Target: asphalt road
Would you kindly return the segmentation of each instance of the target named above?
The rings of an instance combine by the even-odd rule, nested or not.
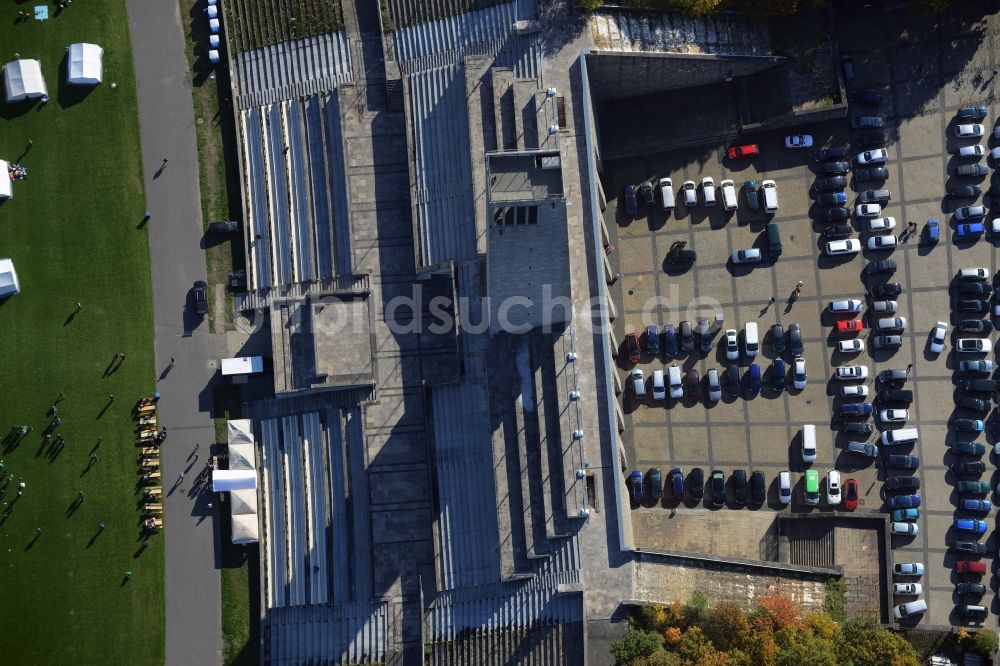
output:
[[[148,222],[153,285],[157,386],[162,395],[158,421],[169,429],[163,449],[162,475],[165,498],[166,665],[221,664],[221,606],[215,519],[207,504],[214,501],[209,487],[199,481],[199,473],[204,470],[214,438],[210,384],[216,373],[211,361],[226,353],[224,336],[209,336],[207,322],[196,317],[187,305],[193,281],[206,279],[206,261],[200,245],[202,234],[198,168],[190,76],[184,52],[185,40],[177,2],[127,1],[136,75],[147,208],[153,214]],[[144,211],[136,211],[136,224],[140,224]]]

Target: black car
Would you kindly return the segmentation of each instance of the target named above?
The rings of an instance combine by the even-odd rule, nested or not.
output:
[[[887,460],[886,467],[901,469],[915,469],[919,468],[920,461],[918,456],[912,455],[905,455],[896,454],[888,456]],[[905,477],[892,477],[895,478],[907,478]]]
[[[654,499],[659,499],[663,496],[662,481],[662,474],[660,469],[655,467],[648,470],[646,480],[649,486],[650,497]]]
[[[983,583],[964,582],[956,584],[955,592],[960,595],[970,595],[981,596],[986,593],[986,587]]]
[[[961,294],[966,295],[979,296],[983,298],[987,298],[992,294],[993,290],[992,286],[986,282],[958,282],[958,290]]]
[[[833,162],[828,162],[822,165],[821,170],[822,173],[827,176],[832,176],[845,174],[850,171],[850,163],[845,161],[835,161]]]
[[[696,501],[700,501],[703,497],[704,491],[704,479],[703,470],[699,467],[694,467],[688,477],[688,491],[691,498]]]
[[[847,153],[845,149],[840,147],[830,147],[832,148],[821,149],[813,152],[812,155],[813,160],[817,162],[823,162],[829,160],[838,160],[846,157]]]
[[[978,398],[970,397],[962,397],[957,402],[958,407],[976,412],[985,413],[991,409],[991,404],[987,401]]]
[[[762,504],[766,499],[766,487],[764,474],[760,471],[754,471],[751,475],[750,479],[751,501],[756,504]]]
[[[721,471],[717,470],[712,472],[710,482],[712,500],[715,506],[723,506],[726,502],[725,474]]]
[[[817,178],[813,184],[814,188],[817,192],[833,192],[845,190],[847,183],[846,177],[842,175],[835,175],[833,176]]]
[[[865,268],[865,272],[868,274],[876,274],[884,272],[894,272],[897,267],[896,261],[892,259],[878,259],[880,260],[869,261]]]
[[[878,180],[885,180],[889,178],[889,173],[887,168],[883,167],[867,167],[863,168],[859,168],[854,171],[854,177],[856,182],[860,182]]]
[[[961,604],[955,607],[957,614],[967,617],[977,619],[987,618],[988,614],[988,610],[985,606],[979,605]]]
[[[199,280],[194,283],[192,290],[196,313],[200,315],[206,314],[208,310],[207,291],[207,282]]]
[[[827,223],[832,223],[841,222],[850,218],[851,216],[850,210],[844,207],[834,207],[822,211],[818,214],[817,219],[822,222]]]
[[[858,200],[862,203],[877,203],[884,205],[891,200],[891,191],[886,189],[877,189],[873,190],[866,190],[859,193]]]
[[[913,399],[913,391],[904,389],[882,389],[877,392],[877,400],[881,403],[910,403]]]
[[[644,205],[647,207],[653,207],[655,204],[655,196],[653,186],[649,181],[646,181],[641,184],[641,193]]]
[[[748,207],[752,210],[756,211],[759,207],[759,188],[758,183],[754,180],[747,180],[744,184],[744,189]]]
[[[980,475],[986,471],[986,464],[982,461],[970,461],[966,462],[954,463],[949,466],[950,471],[957,476],[974,475]]]
[[[678,341],[676,331],[674,325],[670,324],[666,324],[663,328],[663,351],[664,357],[668,359],[677,357],[678,353]]]
[[[785,365],[783,360],[779,358],[773,361],[772,374],[772,389],[777,393],[783,392],[786,387],[786,378]]]
[[[822,233],[824,237],[835,239],[849,237],[853,235],[854,229],[848,224],[832,224],[824,229]]]
[[[973,541],[954,541],[950,547],[953,551],[969,553],[977,555],[984,555],[987,551],[985,544]]]
[[[208,228],[209,233],[233,233],[239,231],[240,226],[238,221],[234,220],[222,220],[210,224]]]
[[[700,399],[702,394],[701,389],[701,379],[698,370],[692,368],[686,373],[687,383],[687,389],[688,397],[695,400]]]
[[[855,143],[862,148],[870,148],[884,145],[887,141],[886,135],[883,132],[877,131],[862,133],[855,139]]]
[[[985,379],[961,379],[956,383],[960,390],[971,392],[982,392],[991,393],[997,391],[998,385],[997,380]]]
[[[882,128],[884,125],[884,119],[879,116],[853,116],[850,121],[850,125],[852,129],[869,129]]]
[[[748,487],[747,478],[744,470],[735,470],[732,476],[734,493],[734,497],[735,503],[741,507],[746,505],[748,500]]]
[[[988,302],[974,299],[959,299],[957,305],[958,312],[971,313],[984,313],[989,311],[989,307]]]
[[[742,387],[740,371],[738,365],[734,364],[728,367],[726,371],[729,392],[734,396],[738,396],[742,394]]]
[[[881,94],[875,91],[867,90],[854,90],[850,96],[850,102],[872,106],[877,106],[881,104],[882,98]]]
[[[959,177],[968,177],[975,178],[985,176],[989,174],[989,170],[986,165],[976,163],[978,164],[966,164],[958,166],[955,171],[955,175]]]
[[[684,320],[680,324],[680,346],[682,351],[690,352],[694,350],[695,345],[695,341],[692,327],[689,321]]]
[[[907,492],[919,490],[920,486],[920,478],[912,476],[891,476],[885,480],[884,487],[886,491],[897,492]]]
[[[846,433],[868,435],[875,431],[873,427],[869,422],[843,422],[841,425],[841,430]]]
[[[869,293],[873,298],[880,299],[891,299],[900,295],[902,291],[901,283],[896,282],[875,285],[869,289]]]
[[[625,187],[624,193],[625,207],[627,216],[634,219],[638,214],[638,198],[637,194],[638,190],[637,186],[630,184]]]
[[[977,334],[988,334],[992,332],[994,327],[992,323],[986,320],[980,319],[961,319],[958,325],[959,332]]]
[[[782,326],[779,324],[775,324],[772,329],[772,333],[771,342],[773,351],[777,354],[780,354],[784,352],[786,346],[785,341],[785,335]]]
[[[980,196],[982,191],[980,187],[975,185],[952,185],[947,187],[946,189],[948,196],[955,198],[974,198]]]
[[[797,323],[794,323],[789,326],[788,333],[788,343],[791,353],[797,358],[803,356],[804,345],[803,345],[801,329]]]

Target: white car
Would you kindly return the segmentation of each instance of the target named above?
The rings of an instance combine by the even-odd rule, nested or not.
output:
[[[762,258],[762,254],[760,248],[751,248],[744,250],[737,250],[732,253],[731,260],[733,264],[756,263],[760,262]]]
[[[879,250],[892,249],[897,246],[897,236],[890,234],[889,235],[873,236],[868,239],[867,244],[867,248],[870,250]]]
[[[985,147],[980,144],[975,145],[964,146],[959,149],[957,153],[957,157],[968,158],[979,158],[984,156],[987,152]]]
[[[684,199],[686,207],[693,207],[697,205],[697,187],[696,182],[689,180],[683,182],[681,189],[684,195]]]
[[[652,392],[654,400],[665,400],[666,396],[666,388],[664,380],[664,374],[662,369],[653,370],[651,382],[652,384]]]
[[[633,389],[636,396],[640,397],[645,395],[645,379],[642,369],[636,368],[632,370],[630,377],[633,383]]]
[[[843,239],[845,240],[828,241],[825,247],[826,254],[832,256],[839,255],[854,254],[858,253],[861,249],[860,241],[853,239]]]
[[[860,218],[873,218],[881,216],[882,209],[880,204],[874,203],[857,204],[855,211],[856,216]]]
[[[938,321],[932,330],[932,335],[929,345],[929,349],[932,353],[939,354],[943,352],[947,334],[948,326],[947,322]]]
[[[684,391],[681,376],[680,368],[676,365],[672,365],[668,373],[669,381],[669,394],[672,399],[682,399],[684,396]]]
[[[840,392],[841,397],[850,398],[864,398],[868,396],[868,387],[864,385],[854,385],[848,386],[841,387]]]
[[[869,370],[867,366],[856,365],[854,366],[843,366],[835,368],[835,378],[842,381],[862,381],[867,379],[869,375]]]
[[[881,164],[887,161],[887,151],[883,147],[862,152],[857,155],[856,160],[859,165]]]
[[[841,501],[841,480],[840,471],[832,470],[828,472],[827,481],[827,500],[830,505],[838,505]]]
[[[727,329],[725,333],[725,338],[726,358],[731,361],[739,359],[738,332],[734,329]]]
[[[788,471],[783,471],[779,473],[779,501],[784,504],[790,503],[792,498],[792,488],[791,473]]]
[[[893,588],[894,594],[899,595],[918,595],[922,593],[922,585],[919,583],[894,583]]]
[[[856,299],[840,299],[829,302],[829,308],[830,312],[837,313],[851,313],[855,314],[861,312],[863,305],[863,301]]]
[[[785,144],[786,148],[808,148],[813,146],[813,137],[810,135],[788,135],[785,139]]]
[[[895,563],[893,566],[893,575],[910,576],[924,576],[925,568],[923,563],[915,562],[904,562],[902,563]]]
[[[963,222],[973,220],[978,220],[986,216],[986,211],[985,206],[980,205],[960,207],[953,212],[957,221]]]
[[[992,349],[992,344],[989,339],[981,338],[959,338],[955,347],[958,352],[963,353],[989,353]]]
[[[990,270],[984,267],[973,267],[971,268],[961,268],[957,274],[958,279],[964,281],[985,281],[990,279]]]
[[[859,353],[864,351],[865,347],[864,341],[860,339],[853,339],[849,340],[844,340],[838,341],[838,351],[842,353]]]
[[[999,146],[992,149],[990,153],[991,159],[995,162],[1000,161],[1000,146]],[[998,125],[994,133],[996,138],[1000,138],[1000,125]]]
[[[991,221],[990,231],[992,235],[996,238],[996,237],[1000,236],[1000,218],[996,218]]]
[[[704,205],[709,206],[714,206],[716,202],[716,197],[714,180],[711,176],[707,176],[702,179],[701,185],[704,201]]]
[[[906,317],[884,317],[876,320],[874,328],[878,329],[880,331],[905,331],[907,324]]]
[[[891,533],[895,535],[917,535],[919,530],[916,523],[900,522],[891,522]]]
[[[879,412],[880,421],[887,423],[905,423],[909,417],[909,413],[907,409],[884,409]]]
[[[670,177],[659,178],[658,185],[662,204],[664,208],[671,207],[673,206],[673,200],[672,181]]]
[[[868,226],[868,231],[874,233],[889,231],[896,227],[896,220],[892,217],[882,217],[878,218],[869,219]]]
[[[960,124],[955,127],[955,136],[959,138],[979,137],[984,135],[984,126],[981,124],[975,123],[973,124]]]
[[[898,309],[898,302],[894,300],[882,300],[873,302],[871,308],[874,312],[890,314],[895,313]]]
[[[708,388],[707,394],[709,402],[710,401],[716,402],[722,399],[722,391],[717,368],[712,368],[706,373]]]
[[[796,390],[801,390],[805,388],[807,384],[807,374],[805,360],[801,358],[796,358],[793,363],[793,385]]]

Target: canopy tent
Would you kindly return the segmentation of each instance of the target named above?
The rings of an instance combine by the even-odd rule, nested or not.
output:
[[[16,294],[20,292],[20,288],[17,274],[11,259],[4,258],[0,260],[0,297],[4,297]]]
[[[230,493],[231,526],[232,540],[234,544],[257,542],[259,538],[257,510],[257,497],[256,490],[235,490]]]
[[[255,470],[252,469],[248,470],[214,470],[212,478],[213,492],[223,492],[242,489],[255,489],[257,486],[257,475]]]
[[[8,161],[0,160],[0,199],[7,199],[13,197],[12,185],[12,181],[9,175],[9,166]]]
[[[263,371],[263,357],[259,356],[245,357],[227,358],[221,359],[221,369],[222,375],[233,375],[259,373]]]
[[[248,419],[227,420],[227,437],[228,443],[231,447],[235,443],[254,444],[254,438],[252,428],[252,422]]]
[[[254,448],[253,444],[239,443],[232,443],[228,445],[229,465],[229,470],[255,470],[255,463]]]
[[[32,59],[18,59],[3,65],[3,74],[6,97],[7,102],[13,102],[33,98],[39,98],[47,95],[47,88],[41,70],[40,61]]]
[[[68,63],[67,70],[67,83],[77,85],[98,85],[102,79],[103,48],[97,45],[88,43],[73,43],[67,49],[68,53],[67,58]]]

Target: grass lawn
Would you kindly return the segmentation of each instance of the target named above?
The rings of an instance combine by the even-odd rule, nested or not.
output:
[[[13,258],[23,291],[0,306],[0,432],[22,422],[35,428],[16,448],[7,448],[1,455],[13,477],[2,500],[14,508],[0,526],[0,586],[5,600],[0,609],[5,664],[159,664],[164,658],[163,541],[155,536],[144,549],[141,540],[136,446],[129,409],[139,394],[150,394],[154,385],[152,313],[147,234],[139,225],[144,204],[134,77],[125,8],[118,0],[86,0],[74,4],[50,20],[13,23],[16,9],[32,10],[31,4],[11,5],[7,20],[0,22],[0,43],[5,44],[4,62],[14,53],[41,60],[51,99],[44,107],[1,104],[0,158],[15,161],[25,151],[29,137],[34,145],[21,159],[30,176],[14,185],[14,198],[0,206],[0,256]],[[104,83],[91,91],[68,90],[61,81],[66,46],[80,40],[105,47]],[[53,452],[43,440],[48,408],[62,390],[66,397],[57,405],[65,447]],[[128,355],[117,371],[107,374],[110,361],[118,351]],[[23,495],[14,502],[20,478],[27,484]],[[83,310],[71,318],[77,302],[83,303]],[[85,497],[74,510],[80,490]]]

